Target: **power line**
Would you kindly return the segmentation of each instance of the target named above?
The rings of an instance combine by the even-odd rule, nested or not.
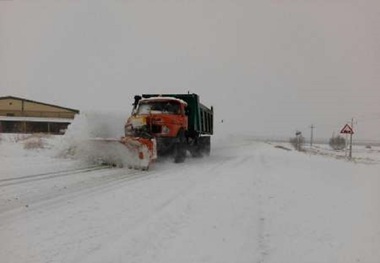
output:
[[[350,143],[349,156],[350,161],[352,158],[352,139],[353,133],[352,131],[350,134]],[[351,128],[353,132],[354,126],[353,126],[354,124],[354,118],[352,118],[351,121]]]

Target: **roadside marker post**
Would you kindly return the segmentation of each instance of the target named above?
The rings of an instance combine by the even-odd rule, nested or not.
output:
[[[351,126],[348,124],[345,125],[340,132],[340,133],[345,134],[350,134],[350,141],[349,154],[349,158],[351,161],[352,157],[352,137],[354,133],[353,128],[353,118],[351,121]]]

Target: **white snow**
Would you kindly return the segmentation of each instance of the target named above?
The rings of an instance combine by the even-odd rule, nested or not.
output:
[[[177,98],[173,97],[157,96],[156,97],[144,98],[143,98],[138,102],[140,103],[152,101],[176,101],[187,106],[187,102],[184,101],[184,100]]]
[[[358,262],[377,263],[380,259],[380,164],[376,162],[349,161],[333,158],[331,151],[321,146],[313,153],[302,153],[276,148],[277,143],[267,143],[230,137],[214,141],[211,156],[199,159],[189,158],[182,164],[175,164],[168,161],[157,162],[149,172],[97,166],[70,152],[73,145],[77,145],[91,134],[92,129],[84,119],[74,121],[67,136],[35,137],[20,138],[2,135],[0,143],[0,256],[1,262],[23,263],[28,262],[166,262],[208,262],[213,263],[230,262],[332,262],[351,263]],[[364,146],[361,153],[371,160],[378,160],[380,153],[380,147],[374,147],[366,152]],[[24,149],[30,140],[42,140],[39,147]]]
[[[74,120],[67,118],[54,118],[36,117],[27,117],[9,116],[0,116],[0,120],[3,121],[20,121],[39,122],[49,122],[66,123],[70,123]]]

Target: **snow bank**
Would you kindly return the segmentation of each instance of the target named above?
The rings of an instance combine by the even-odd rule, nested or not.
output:
[[[63,135],[29,134],[1,134],[0,141],[1,145],[0,150],[0,157],[13,158],[27,156],[32,157],[43,156],[53,158],[66,158],[73,159],[87,163],[95,163],[102,159],[107,159],[108,162],[120,162],[121,159],[126,158],[125,154],[121,152],[118,147],[96,143],[91,139],[98,138],[113,138],[117,141],[123,134],[126,114],[118,112],[101,113],[95,112],[86,112],[76,116],[72,123],[68,127],[67,132]]]

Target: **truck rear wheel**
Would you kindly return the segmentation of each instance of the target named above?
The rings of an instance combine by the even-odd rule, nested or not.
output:
[[[210,154],[211,148],[211,144],[210,137],[208,136],[202,136],[204,137],[199,137],[191,147],[191,152],[192,156],[196,158],[200,158],[204,156],[209,156]]]
[[[199,138],[199,145],[201,154],[204,155],[209,156],[211,151],[211,140],[210,136],[204,136]]]
[[[203,154],[207,156],[210,156],[211,148],[211,137],[209,136],[203,136],[205,137],[200,137],[199,140],[201,145],[202,151],[201,149],[202,153]]]

